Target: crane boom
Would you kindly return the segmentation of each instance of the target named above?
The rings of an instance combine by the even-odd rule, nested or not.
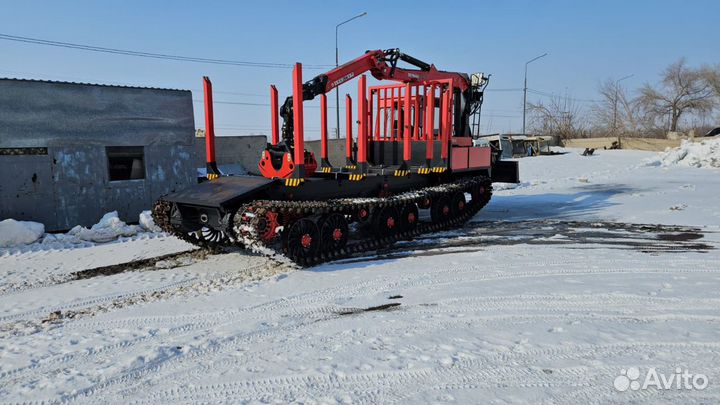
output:
[[[425,82],[433,80],[451,80],[453,89],[458,90],[470,101],[464,104],[468,112],[473,110],[474,106],[482,101],[482,92],[470,91],[473,87],[467,73],[449,72],[437,70],[433,64],[429,64],[411,56],[403,53],[396,48],[386,50],[372,50],[357,58],[327,72],[316,76],[303,84],[303,100],[311,100],[321,94],[326,94],[346,82],[358,76],[368,72],[378,80],[391,80],[403,83],[410,83]],[[283,120],[282,137],[287,146],[292,146],[293,132],[293,99],[291,95],[285,101],[280,110],[280,115]],[[419,69],[408,69],[396,66],[398,61],[402,61],[414,66]]]

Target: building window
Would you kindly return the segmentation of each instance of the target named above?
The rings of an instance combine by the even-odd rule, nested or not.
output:
[[[144,154],[144,148],[141,146],[113,146],[111,147],[106,147],[106,152],[107,156],[109,180],[114,181],[145,179]]]

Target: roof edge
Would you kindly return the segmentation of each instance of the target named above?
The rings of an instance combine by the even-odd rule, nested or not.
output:
[[[102,87],[119,88],[136,89],[157,90],[186,92],[192,92],[188,89],[179,89],[156,87],[135,86],[125,85],[106,84],[83,82],[60,81],[56,80],[35,79],[0,77],[0,81],[14,81],[29,82],[42,83],[65,84],[79,85],[90,86]]]

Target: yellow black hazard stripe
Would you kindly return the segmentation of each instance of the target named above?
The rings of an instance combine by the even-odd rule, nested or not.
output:
[[[290,187],[294,187],[298,186],[304,182],[306,180],[303,178],[288,178],[286,179],[285,180],[285,186]]]

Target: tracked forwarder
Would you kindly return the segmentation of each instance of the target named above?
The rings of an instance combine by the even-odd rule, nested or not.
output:
[[[458,226],[467,221],[490,200],[493,181],[518,182],[517,162],[500,160],[499,152],[488,146],[475,145],[473,137],[488,80],[484,75],[439,71],[435,67],[394,49],[369,51],[356,59],[303,83],[301,63],[296,64],[293,71],[293,94],[279,107],[276,87],[271,85],[272,140],[262,152],[258,167],[261,176],[224,176],[215,163],[211,82],[205,77],[207,181],[187,189],[164,196],[155,203],[153,214],[156,223],[166,231],[198,245],[214,247],[232,244],[269,253],[280,252],[301,265],[311,265],[377,249],[402,239],[410,239],[420,234]],[[327,92],[358,76],[357,120],[353,122],[353,99],[346,95],[347,130],[344,162],[331,162],[328,155]],[[320,96],[321,154],[319,161],[304,147],[303,102]],[[368,87],[365,72],[375,78],[396,83]],[[412,65],[412,69],[397,66],[399,61]]]

